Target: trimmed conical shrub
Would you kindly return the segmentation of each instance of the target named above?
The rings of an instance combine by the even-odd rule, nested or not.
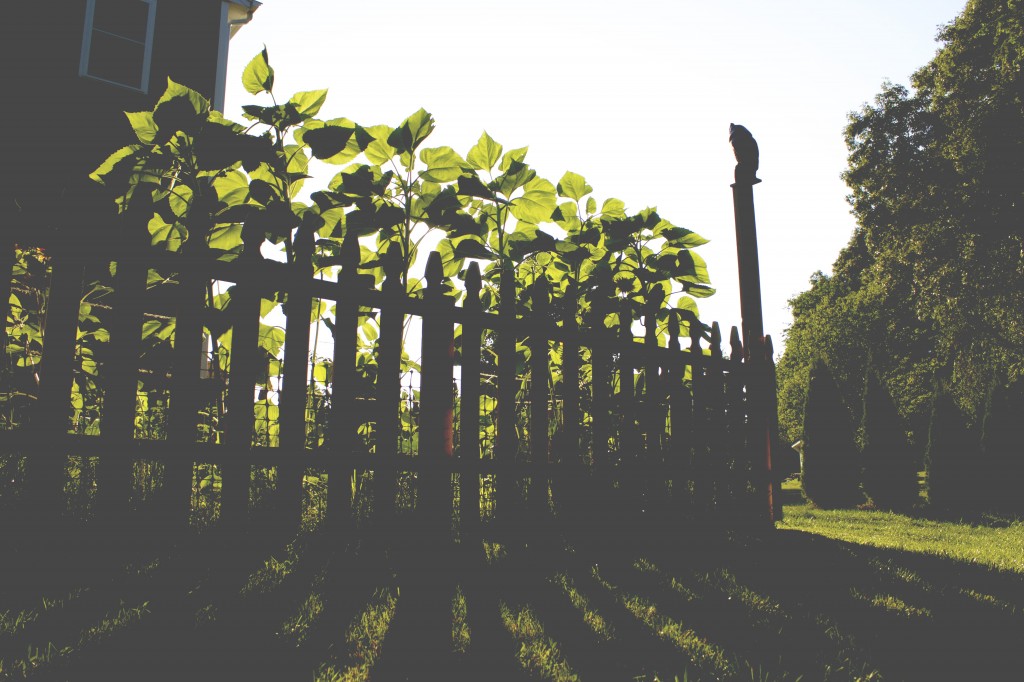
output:
[[[1024,378],[1020,378],[1010,385],[995,384],[990,394],[982,427],[982,465],[978,477],[977,494],[984,506],[1001,512],[1024,513]]]
[[[973,443],[963,415],[942,381],[935,381],[927,446],[925,456],[925,465],[929,503],[935,508],[950,511],[967,511],[971,509],[974,496],[973,467],[978,464],[978,443]]]
[[[828,368],[822,360],[816,360],[811,364],[804,420],[804,439],[802,481],[805,496],[817,505],[824,508],[852,507],[864,501],[859,486],[859,460],[849,413],[843,404],[839,390]]]
[[[889,509],[906,509],[919,501],[918,470],[917,461],[907,439],[902,419],[890,395],[873,364],[869,363],[866,375],[862,427],[863,490],[877,507]]]

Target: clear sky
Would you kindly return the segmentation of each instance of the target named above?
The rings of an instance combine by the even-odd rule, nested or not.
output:
[[[299,90],[331,89],[321,117],[347,117],[363,125],[397,124],[421,106],[434,115],[438,125],[426,146],[449,145],[464,154],[484,130],[508,148],[530,145],[527,161],[553,183],[568,169],[586,176],[599,200],[611,196],[624,200],[630,211],[656,205],[662,216],[713,240],[697,251],[706,258],[717,295],[699,302],[703,321],[719,320],[725,329],[741,321],[730,183],[735,162],[728,141],[729,122],[744,124],[759,142],[761,183],[755,187],[765,327],[781,353],[783,331],[791,321],[785,301],[806,287],[815,270],[827,271],[855,228],[840,175],[847,163],[842,131],[849,113],[872,99],[885,79],[904,83],[936,53],[935,32],[961,12],[966,0],[733,0],[726,2],[683,0],[522,0],[512,3],[472,0],[357,2],[342,0],[264,0],[253,21],[232,39],[225,114],[241,121],[240,106],[254,100],[239,85],[246,62],[266,45],[276,74],[275,94],[286,97]],[[306,184],[324,186],[333,169]]]

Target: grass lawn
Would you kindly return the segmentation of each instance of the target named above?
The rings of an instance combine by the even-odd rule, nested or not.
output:
[[[789,487],[784,519],[776,532],[757,535],[704,531],[570,533],[539,545],[513,537],[492,537],[443,556],[409,550],[410,535],[389,548],[311,533],[289,542],[258,533],[243,538],[217,537],[215,529],[169,542],[145,533],[125,539],[77,533],[41,548],[25,544],[5,555],[0,590],[0,679],[83,680],[315,680],[325,682],[369,680],[587,680],[608,681],[739,680],[756,682],[782,680],[1019,680],[1019,648],[1024,639],[1024,528],[1020,522],[960,523],[871,511],[819,511],[806,506]]]

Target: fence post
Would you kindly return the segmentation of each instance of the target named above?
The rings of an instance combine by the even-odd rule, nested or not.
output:
[[[726,385],[727,427],[729,462],[732,471],[728,478],[728,500],[730,521],[745,523],[749,514],[749,484],[751,469],[746,440],[746,403],[744,394],[743,369],[743,349],[738,328],[733,325],[730,335],[730,352]]]
[[[529,486],[527,490],[527,500],[531,521],[531,531],[536,534],[541,530],[549,495],[549,467],[550,455],[548,431],[549,427],[548,405],[549,399],[548,364],[549,285],[546,276],[540,273],[530,289],[532,308],[529,329],[531,354],[530,359],[530,407],[528,465]]]
[[[556,510],[563,519],[563,526],[574,527],[580,522],[580,496],[585,493],[584,480],[589,473],[584,465],[580,444],[580,427],[582,411],[580,405],[580,358],[579,333],[577,319],[577,284],[570,276],[563,297],[561,314],[563,326],[561,398],[562,402],[562,422],[559,443],[556,449]]]
[[[168,406],[168,441],[175,446],[175,455],[166,462],[163,498],[165,521],[171,526],[187,526],[191,505],[195,462],[193,454],[197,433],[197,421],[202,395],[199,368],[201,359],[205,353],[203,333],[203,314],[208,276],[203,267],[207,250],[203,238],[204,233],[198,225],[190,225],[190,238],[184,244],[180,255],[179,280],[175,297],[175,325],[172,355],[172,373]]]
[[[618,333],[619,349],[619,392],[617,396],[617,406],[620,419],[618,466],[620,485],[618,499],[618,523],[627,529],[632,526],[639,508],[639,494],[640,436],[636,423],[634,366],[635,360],[635,347],[632,330],[632,302],[627,296],[619,299],[619,328]]]
[[[462,362],[461,378],[459,455],[460,471],[460,511],[461,537],[464,544],[479,540],[480,515],[480,479],[479,470],[480,448],[480,380],[482,328],[480,291],[481,281],[479,266],[473,261],[469,266],[465,281],[466,296],[463,305],[464,315],[461,352]]]
[[[737,139],[733,140],[734,130],[730,125],[730,140],[734,145],[738,163],[736,167],[735,182],[731,185],[733,192],[741,309],[743,344],[751,363],[755,365],[766,362],[764,354],[764,338],[755,214],[752,187],[762,181],[754,176],[759,162],[757,146],[752,136],[741,126]],[[774,519],[774,503],[772,499],[771,465],[771,424],[767,411],[772,398],[765,396],[759,399],[766,404],[758,406],[761,423],[759,427],[764,433],[758,440],[762,443],[764,475],[768,477],[768,485],[766,489],[769,519]],[[756,383],[766,392],[769,388],[766,375]],[[765,367],[753,370],[756,374],[765,375],[768,371]]]
[[[15,242],[13,236],[9,236],[6,231],[0,238],[0,369],[5,369],[8,361],[7,347],[8,343],[7,330],[7,321],[11,313],[10,300],[13,275],[13,269],[16,259]]]
[[[640,416],[645,434],[642,468],[644,474],[642,478],[642,518],[646,519],[648,524],[660,522],[666,491],[666,485],[663,458],[662,439],[665,429],[665,415],[662,402],[662,384],[658,351],[657,315],[665,299],[665,291],[661,286],[654,286],[644,303],[644,326],[645,330],[643,367],[644,375],[644,395]]]
[[[296,234],[293,252],[293,261],[289,266],[287,297],[285,305],[286,325],[282,387],[280,397],[280,451],[277,487],[277,513],[282,516],[277,520],[282,528],[298,528],[301,523],[305,466],[303,461],[306,443],[306,412],[309,386],[308,374],[312,295],[311,288],[313,273],[312,259],[315,235],[314,230],[300,225]]]
[[[349,230],[343,240],[340,252],[341,268],[337,277],[337,295],[335,309],[333,371],[331,386],[330,424],[326,444],[329,457],[325,463],[328,474],[327,522],[332,531],[351,529],[352,523],[352,484],[353,468],[349,460],[355,452],[358,425],[355,414],[356,403],[353,390],[356,384],[356,365],[359,310],[358,292],[363,288],[358,270],[360,251],[356,230]]]
[[[104,399],[103,435],[113,443],[113,447],[107,448],[98,463],[97,515],[106,524],[117,524],[127,512],[132,480],[132,467],[131,454],[134,437],[144,301],[148,271],[144,258],[149,241],[149,234],[138,225],[130,223],[122,216],[123,231],[121,236],[115,276],[113,313],[110,327],[110,362],[105,373],[109,378]]]
[[[496,343],[497,363],[497,430],[495,448],[496,472],[493,491],[495,504],[495,515],[499,528],[508,529],[518,505],[516,499],[514,467],[518,449],[516,429],[516,364],[516,287],[514,271],[504,266],[500,272],[499,295],[499,329]]]
[[[692,453],[693,449],[693,409],[691,391],[684,385],[686,362],[679,341],[680,331],[678,311],[671,310],[668,319],[668,330],[669,334],[668,347],[672,359],[666,378],[669,397],[670,421],[670,447],[671,459],[669,463],[672,481],[673,510],[682,517],[688,515],[692,506],[690,486]]]
[[[247,517],[250,493],[251,468],[246,456],[251,451],[255,418],[254,409],[254,396],[259,357],[260,294],[254,283],[260,279],[259,265],[261,261],[260,248],[265,234],[256,227],[246,224],[243,228],[243,252],[239,258],[240,274],[231,294],[232,341],[228,377],[224,434],[225,453],[222,468],[222,521],[227,527],[244,525]]]
[[[699,523],[704,522],[709,508],[711,496],[710,485],[707,474],[709,452],[708,431],[707,391],[705,383],[706,359],[701,348],[702,332],[702,325],[695,315],[691,314],[689,321],[691,371],[693,454],[691,467],[692,477],[692,507],[695,519]]]
[[[589,519],[588,527],[600,531],[615,521],[614,514],[605,500],[612,494],[613,475],[609,447],[611,424],[613,352],[615,344],[615,331],[605,326],[605,316],[611,309],[612,302],[607,293],[612,281],[609,276],[605,282],[599,282],[597,287],[592,293],[590,324],[593,338],[591,348],[592,393],[591,414],[592,442],[592,460],[591,479],[588,487],[586,508]]]
[[[381,257],[385,278],[382,288],[377,386],[376,393],[377,428],[374,459],[374,512],[379,528],[386,533],[392,531],[395,504],[400,422],[402,334],[404,320],[404,300],[406,295],[401,277],[403,264],[399,246],[393,242]]]
[[[454,358],[453,313],[453,299],[445,295],[445,281],[441,256],[436,250],[429,254],[425,271],[427,286],[424,292],[424,304],[422,338],[422,369],[420,399],[419,475],[420,487],[418,516],[425,527],[419,536],[432,550],[448,544],[452,509],[452,484],[453,425],[452,378]]]
[[[765,340],[765,357],[766,379],[765,394],[767,398],[768,448],[765,465],[768,484],[767,489],[768,502],[770,514],[769,521],[772,523],[783,520],[783,509],[781,493],[778,488],[781,484],[773,469],[772,460],[772,454],[779,445],[778,400],[776,369],[774,361],[774,350],[771,335],[766,335]]]
[[[63,476],[68,455],[63,445],[68,429],[68,417],[74,372],[75,350],[84,268],[69,246],[56,243],[50,248],[53,254],[51,283],[46,320],[43,355],[39,368],[39,393],[30,424],[31,441],[37,445],[34,453],[26,453],[26,481],[28,505],[33,520],[44,526],[58,522],[63,506]]]
[[[705,400],[707,438],[709,447],[706,467],[711,518],[716,522],[721,522],[726,496],[726,464],[728,439],[726,435],[727,423],[725,416],[724,383],[722,340],[721,330],[718,322],[712,322],[710,349],[711,355],[705,373],[704,384],[706,389]]]

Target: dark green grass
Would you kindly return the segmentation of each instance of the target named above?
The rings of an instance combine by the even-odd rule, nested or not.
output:
[[[875,511],[820,511],[809,508],[789,489],[785,520],[775,532],[756,535],[671,529],[645,535],[627,531],[544,536],[545,543],[497,536],[441,554],[414,550],[415,536],[392,537],[390,544],[317,531],[289,539],[258,532],[223,536],[215,529],[171,539],[141,532],[118,539],[81,529],[65,537],[21,539],[5,557],[0,594],[0,679],[107,680],[586,680],[914,680],[1019,679],[1018,650],[1024,628],[1024,577],[1020,568],[1021,523],[983,525],[909,517]]]

